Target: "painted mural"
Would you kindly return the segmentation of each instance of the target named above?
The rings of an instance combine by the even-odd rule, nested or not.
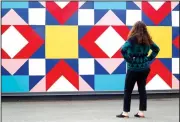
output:
[[[141,20],[146,23],[154,41],[155,41],[161,50],[157,57],[151,64],[151,71],[147,81],[146,90],[166,90],[179,89],[179,41],[180,37],[179,30],[179,2],[94,2],[38,2],[34,1],[32,2],[2,2],[2,26],[2,63],[1,68],[2,72],[2,93],[44,92],[85,91],[123,91],[126,71],[126,64],[119,50],[126,40],[128,32],[136,21]],[[137,84],[134,89],[137,90]]]

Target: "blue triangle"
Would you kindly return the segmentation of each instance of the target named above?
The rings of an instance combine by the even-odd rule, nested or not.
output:
[[[142,13],[142,21],[146,23],[147,26],[155,26],[155,24],[151,21],[153,20],[149,20],[151,19],[143,12]]]
[[[1,75],[11,75],[2,65],[1,67]]]
[[[31,25],[31,26],[36,33],[44,40],[45,40],[45,26],[41,25]]]
[[[126,61],[123,61],[112,74],[126,74]]]
[[[131,30],[133,26],[126,26],[130,29],[128,30]]]
[[[126,24],[126,10],[112,10],[121,21],[125,24]]]
[[[26,9],[14,9],[17,14],[27,23],[28,23],[28,17],[29,13],[28,15],[28,9],[24,8]]]
[[[11,10],[9,9],[0,9],[2,10],[1,13],[1,18],[5,15]]]
[[[47,73],[61,60],[58,59],[46,59],[46,73]]]
[[[88,1],[84,3],[80,8],[81,9],[94,9],[94,2],[92,1]]]
[[[46,25],[60,25],[60,23],[49,13],[46,9]]]
[[[162,58],[158,59],[167,67],[165,68],[168,68],[171,73],[172,71],[172,59],[170,58]]]
[[[66,25],[78,25],[78,11],[76,11],[68,20],[65,24]]]
[[[170,14],[167,15],[164,19],[158,26],[172,26],[172,22],[171,11]]]
[[[178,74],[172,74],[177,78],[180,82],[180,75]]]
[[[19,70],[13,75],[29,75],[29,61],[26,61],[20,68],[21,69],[17,69]]]
[[[92,57],[80,44],[79,47],[79,58],[92,58]]]
[[[95,23],[96,23],[110,10],[94,10],[95,17],[94,15],[95,19]]]
[[[45,58],[45,45],[44,44],[30,57],[33,58]]]
[[[127,9],[136,10],[140,10],[140,8],[132,1],[127,1],[126,3],[126,7]]]
[[[89,86],[92,86],[90,87],[94,89],[94,75],[81,75],[82,78],[87,82]]]
[[[29,1],[29,8],[44,8],[44,6],[40,3],[36,1]]]
[[[78,73],[78,59],[65,59],[66,63],[68,63],[71,68],[77,73]]]
[[[175,58],[179,58],[180,53],[178,48],[176,48],[172,43],[172,57]]]
[[[172,10],[175,11],[180,11],[180,3]]]
[[[86,34],[93,26],[78,26],[78,40],[82,40],[80,39],[86,35]]]
[[[41,80],[44,76],[29,76],[29,90],[30,90]]]
[[[172,40],[174,40],[178,35],[179,37],[180,32],[179,27],[172,27]]]
[[[103,69],[105,68],[100,65],[102,64],[99,64],[95,59],[95,74],[110,74],[105,70],[107,69]]]

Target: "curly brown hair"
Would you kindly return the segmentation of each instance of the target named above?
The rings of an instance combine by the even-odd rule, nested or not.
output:
[[[149,45],[153,43],[152,39],[148,31],[145,23],[141,21],[137,21],[132,28],[129,34],[128,35],[128,39],[133,38],[131,37],[136,37],[137,39],[138,44],[144,44]]]

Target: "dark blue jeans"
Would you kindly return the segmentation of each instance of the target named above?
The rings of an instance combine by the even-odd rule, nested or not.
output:
[[[128,70],[126,76],[125,82],[124,95],[124,101],[123,110],[126,112],[130,112],[131,100],[131,95],[135,84],[137,81],[138,89],[138,90],[140,98],[139,110],[144,111],[146,111],[147,107],[147,102],[146,87],[145,89],[146,84],[146,80],[148,75],[150,71],[149,67],[148,69],[141,71],[134,71]]]

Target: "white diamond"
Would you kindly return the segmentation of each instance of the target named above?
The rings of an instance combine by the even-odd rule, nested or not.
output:
[[[59,7],[63,9],[69,2],[56,2],[56,3]]]
[[[165,3],[163,2],[149,2],[149,5],[150,3],[152,7],[156,10],[157,10]]]
[[[16,29],[12,26],[10,27],[9,28],[9,29],[4,32],[2,36],[2,49],[12,58],[23,48],[28,44],[28,42]]]
[[[121,47],[125,42],[123,38],[110,26],[95,42],[109,57],[112,57]]]

